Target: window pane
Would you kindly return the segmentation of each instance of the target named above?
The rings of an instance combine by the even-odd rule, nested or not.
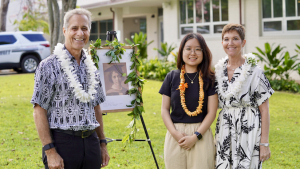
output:
[[[262,0],[263,14],[263,18],[271,18],[271,0]]]
[[[104,41],[106,44],[106,35],[100,35],[100,38],[103,44]]]
[[[113,21],[111,20],[107,20],[107,27],[108,31],[113,31]]]
[[[106,34],[107,29],[106,28],[106,20],[104,21],[100,21],[100,33]]]
[[[222,25],[214,25],[214,33],[222,33],[223,28],[225,25],[226,24]]]
[[[12,44],[11,43],[11,39],[12,35],[0,35],[0,45]]]
[[[98,35],[96,34],[91,34],[89,39],[90,41],[94,41],[94,42],[98,39]]]
[[[210,22],[210,1],[206,1],[204,5],[204,21],[206,22]]]
[[[298,0],[297,3],[298,1],[297,5],[298,3],[298,16],[300,16],[300,1]]]
[[[140,19],[140,31],[144,33],[146,33],[146,19]]]
[[[198,23],[202,23],[203,22],[202,19],[202,0],[197,0],[195,1],[196,11],[196,22]]]
[[[180,24],[186,24],[186,1],[180,1]]]
[[[45,41],[46,41],[42,34],[22,34],[25,38],[32,42]]]
[[[209,26],[197,26],[197,33],[204,34],[209,34],[210,32]]]
[[[274,17],[282,17],[283,16],[282,7],[282,0],[273,0],[273,11]]]
[[[286,16],[295,16],[296,12],[295,14],[295,1],[293,0],[288,0],[284,1],[286,2]]]
[[[228,21],[228,0],[221,0],[221,4],[222,12],[221,13],[222,17],[222,21]]]
[[[213,21],[220,21],[219,12],[219,0],[213,0],[213,7],[212,5],[213,9]]]
[[[274,21],[272,22],[264,22],[264,30],[265,32],[270,31],[281,31],[282,29],[281,25],[281,21]]]
[[[97,21],[93,21],[91,27],[91,33],[98,33],[98,22]]]
[[[181,34],[184,35],[184,34],[193,33],[193,27],[182,27],[181,30]]]
[[[300,30],[300,20],[289,20],[291,21],[287,21],[287,30]]]
[[[188,5],[187,3],[188,7],[188,23],[194,23],[193,12],[193,1],[195,0],[188,0]]]

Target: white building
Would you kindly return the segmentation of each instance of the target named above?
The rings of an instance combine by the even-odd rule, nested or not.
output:
[[[246,29],[246,38],[247,42],[244,48],[244,53],[257,52],[256,47],[264,48],[264,43],[268,42],[272,44],[286,46],[285,50],[290,52],[291,55],[295,55],[296,44],[300,45],[300,0],[88,0],[77,0],[77,6],[90,10],[93,15],[93,23],[91,39],[101,38],[105,40],[105,32],[112,29],[114,23],[114,30],[121,32],[121,41],[125,43],[125,38],[130,38],[133,33],[143,31],[147,33],[148,41],[155,40],[148,48],[148,54],[149,58],[153,58],[159,55],[153,48],[159,48],[161,42],[168,42],[168,44],[174,43],[179,47],[182,38],[186,33],[193,32],[201,33],[204,37],[213,55],[213,64],[225,56],[221,43],[221,33],[223,26],[229,23],[240,23],[244,25]],[[291,75],[295,80],[300,80],[300,77],[296,72]]]

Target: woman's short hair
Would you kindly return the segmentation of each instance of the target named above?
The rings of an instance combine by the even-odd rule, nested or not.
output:
[[[183,52],[186,42],[191,39],[196,39],[199,43],[202,50],[203,55],[203,59],[201,63],[198,66],[198,72],[200,69],[203,75],[203,79],[209,81],[207,86],[205,88],[207,89],[209,85],[213,85],[215,80],[214,72],[213,72],[211,68],[212,56],[211,52],[206,43],[204,39],[201,34],[195,33],[188,33],[182,40],[179,49],[177,60],[177,67],[180,71],[183,64],[184,66],[185,62],[183,60]]]
[[[228,24],[223,27],[222,34],[222,41],[224,37],[225,32],[226,33],[232,31],[236,31],[239,35],[242,40],[246,39],[245,38],[245,30],[244,26],[243,26],[239,24],[230,23]]]
[[[74,15],[83,15],[87,16],[89,24],[89,31],[91,28],[91,16],[92,16],[91,12],[85,9],[81,8],[75,8],[77,9],[70,10],[67,12],[66,13],[64,17],[64,23],[63,27],[67,30],[67,29],[69,25],[69,19]]]

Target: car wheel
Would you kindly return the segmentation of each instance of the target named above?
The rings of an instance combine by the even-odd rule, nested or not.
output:
[[[21,62],[21,67],[23,72],[26,73],[31,73],[35,72],[36,69],[39,63],[39,61],[36,57],[32,55],[27,55],[29,56],[24,57]]]

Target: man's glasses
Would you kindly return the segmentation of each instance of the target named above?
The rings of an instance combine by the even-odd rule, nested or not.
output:
[[[190,48],[184,48],[184,52],[188,54],[191,54],[193,52],[197,55],[201,54],[203,50],[204,49],[198,48],[194,49],[194,50]]]

